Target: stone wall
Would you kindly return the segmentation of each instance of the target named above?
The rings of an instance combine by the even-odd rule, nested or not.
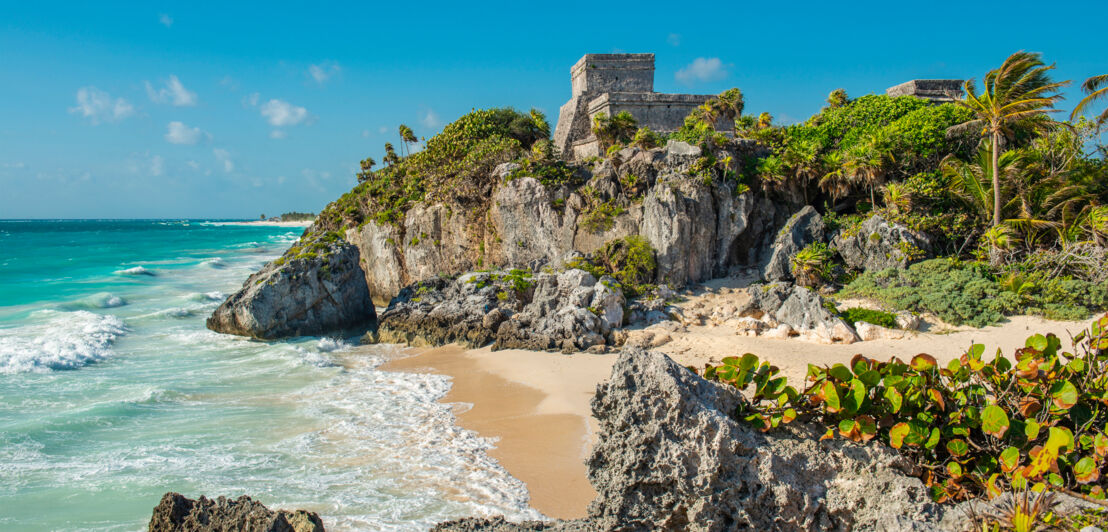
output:
[[[606,92],[653,92],[654,62],[654,54],[585,54],[571,69],[572,95],[577,96],[588,93],[595,94]]]
[[[940,103],[951,102],[963,97],[963,86],[964,80],[954,79],[916,79],[886,89],[886,95],[893,97],[908,95],[926,99]]]

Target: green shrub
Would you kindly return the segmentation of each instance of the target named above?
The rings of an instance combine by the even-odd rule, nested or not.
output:
[[[720,366],[705,366],[703,377],[745,389],[753,383],[754,390],[738,409],[737,416],[765,432],[797,418],[816,420],[828,428],[822,439],[844,437],[860,443],[878,438],[918,464],[918,470],[935,501],[960,500],[982,495],[995,496],[1008,489],[1022,490],[1050,486],[1104,499],[1108,457],[1108,410],[1103,406],[1108,397],[1108,314],[1075,338],[1072,352],[1061,352],[1061,342],[1055,335],[1029,337],[1012,362],[999,353],[990,363],[983,360],[985,346],[978,344],[942,368],[931,355],[919,354],[906,363],[894,357],[885,363],[856,354],[848,366],[840,364],[821,368],[809,364],[807,389],[798,393],[776,369],[752,354],[725,358]]]
[[[791,267],[791,272],[795,278],[798,285],[808,287],[815,287],[831,277],[831,269],[834,252],[824,242],[813,242],[796,253],[790,261]]]
[[[606,272],[619,281],[628,297],[635,297],[648,290],[655,278],[657,267],[654,249],[646,239],[638,235],[633,235],[608,242],[596,252],[596,258]]]
[[[967,324],[977,327],[983,327],[1000,321],[1004,316],[1021,308],[1019,297],[1001,289],[982,264],[960,264],[948,259],[933,259],[914,264],[905,269],[892,268],[879,271],[868,271],[860,275],[840,292],[841,297],[861,297],[873,299],[890,308],[934,313],[945,321],[956,325]]]
[[[859,322],[864,322],[888,328],[897,328],[896,316],[892,313],[856,307],[844,310],[840,313],[840,317],[845,321],[851,324]]]

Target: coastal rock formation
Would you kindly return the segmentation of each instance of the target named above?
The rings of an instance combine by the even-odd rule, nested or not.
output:
[[[849,344],[860,340],[852,327],[825,307],[823,297],[808,288],[792,285],[775,283],[767,285],[756,285],[749,288],[750,300],[750,309],[746,313],[763,320],[769,317],[773,327],[786,326],[785,336],[798,336],[802,339],[819,343],[842,343]]]
[[[706,381],[659,353],[626,349],[614,366],[611,379],[599,387],[592,408],[601,426],[599,441],[588,461],[590,481],[599,493],[589,508],[589,519],[602,530],[729,530],[740,528],[759,530],[918,530],[917,523],[937,520],[939,512],[921,481],[906,474],[910,466],[893,450],[879,445],[855,444],[841,439],[820,441],[818,429],[800,426],[765,435],[731,417],[742,398],[734,388]]]
[[[329,238],[325,235],[295,245],[279,259],[269,263],[247,279],[242,288],[221,304],[207,321],[207,327],[213,331],[262,339],[271,339],[302,335],[314,335],[342,329],[371,325],[376,317],[360,264],[358,249],[333,235]]]
[[[822,217],[811,205],[805,207],[791,217],[778,234],[772,246],[770,254],[762,266],[763,279],[770,282],[777,281],[790,281],[794,279],[791,270],[791,259],[802,249],[809,244],[823,241],[825,229]]]
[[[930,254],[930,242],[926,237],[897,224],[889,222],[879,215],[873,215],[860,225],[857,231],[839,233],[832,241],[832,245],[839,253],[848,267],[860,271],[894,268],[906,268],[909,264],[928,258]]]
[[[417,283],[402,290],[381,315],[376,340],[381,342],[435,345],[458,342],[475,348],[492,342],[494,349],[516,348],[573,352],[612,342],[612,331],[623,323],[624,298],[614,279],[606,277],[599,280],[583,270],[571,269],[557,274],[545,273],[533,275],[526,271],[469,273],[454,279],[441,278]]]
[[[666,146],[648,150],[628,148],[584,174],[585,187],[543,185],[537,177],[508,177],[509,166],[501,166],[491,172],[498,177],[484,207],[447,202],[415,205],[393,223],[370,218],[353,227],[343,229],[344,238],[359,248],[368,288],[375,302],[385,304],[405,286],[432,278],[488,268],[540,270],[543,266],[561,267],[570,253],[592,254],[610,241],[641,234],[657,253],[656,283],[679,287],[725,274],[730,267],[761,259],[759,253],[749,251],[748,242],[761,242],[761,232],[778,229],[777,212],[789,210],[750,192],[736,194],[735,183],[706,180],[689,172],[702,153],[699,147],[671,140]],[[758,148],[752,145],[730,154],[738,161],[750,156]],[[756,228],[749,223],[752,216],[759,218]]]
[[[325,532],[322,521],[317,513],[303,510],[290,511],[282,510],[273,511],[247,496],[231,499],[221,496],[214,500],[201,496],[197,500],[189,499],[178,493],[171,492],[164,495],[160,502],[154,509],[147,529],[151,532],[199,532],[222,531],[251,532]]]

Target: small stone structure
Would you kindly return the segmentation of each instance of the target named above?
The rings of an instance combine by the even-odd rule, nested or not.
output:
[[[614,115],[623,111],[629,112],[641,127],[647,127],[658,133],[668,133],[678,129],[690,111],[714,96],[712,95],[666,94],[653,92],[654,54],[585,54],[571,69],[572,97],[561,107],[554,137],[555,148],[567,159],[578,159],[599,154],[598,144],[591,130],[593,117],[598,114]]]
[[[936,103],[944,103],[951,102],[963,98],[963,86],[964,80],[954,79],[916,79],[886,89],[886,94],[891,97],[909,95],[929,100]]]

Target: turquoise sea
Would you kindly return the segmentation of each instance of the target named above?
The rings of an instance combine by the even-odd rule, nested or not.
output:
[[[527,505],[526,488],[484,453],[493,443],[455,425],[451,406],[435,402],[450,388],[447,377],[378,371],[376,366],[394,353],[389,346],[357,347],[347,339],[306,337],[282,342],[259,342],[207,331],[203,320],[256,269],[279,255],[300,235],[301,229],[236,225],[196,220],[0,221],[0,530],[143,530],[153,508],[165,491],[178,491],[190,497],[248,494],[270,506],[318,510],[328,530],[424,530],[437,521],[460,516],[502,514],[515,518],[539,518]]]

